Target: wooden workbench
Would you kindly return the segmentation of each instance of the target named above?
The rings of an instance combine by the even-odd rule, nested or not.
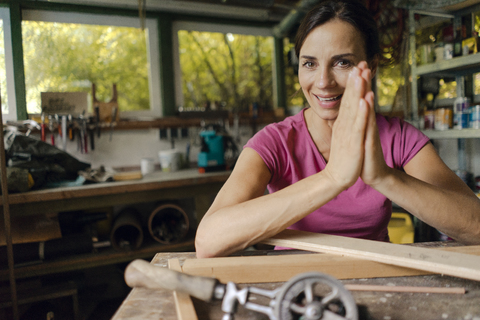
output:
[[[197,168],[168,173],[157,171],[138,180],[121,181],[89,184],[75,187],[64,187],[39,190],[9,195],[10,211],[12,215],[23,215],[50,212],[77,210],[154,201],[166,199],[173,199],[202,196],[216,194],[230,175],[229,171],[206,173],[199,173]],[[3,212],[3,201],[0,197],[0,203]]]
[[[352,292],[356,302],[359,307],[360,319],[386,320],[439,319],[480,319],[480,282],[439,275],[426,275],[422,276],[342,280],[343,283],[373,284],[382,285],[410,286],[463,287],[467,290],[467,294],[399,293],[373,292]],[[151,320],[155,319],[172,320],[177,319],[172,291],[163,290],[152,290],[141,288],[135,288],[129,294],[112,319],[117,320],[129,320],[136,319]],[[222,314],[219,301],[209,304],[193,299],[196,311],[199,319],[221,319]],[[185,259],[195,258],[195,253],[158,253],[152,261],[157,265],[166,266],[168,259],[178,258],[182,264]],[[246,310],[240,305],[234,319],[269,319],[264,315]],[[244,254],[293,254],[306,252],[296,251],[262,251],[244,252]],[[248,285],[268,289],[274,289],[283,283],[261,283]]]
[[[90,209],[155,201],[188,198],[194,198],[197,217],[198,221],[207,210],[213,197],[219,190],[230,175],[229,171],[206,173],[199,173],[197,169],[188,169],[170,173],[158,171],[137,180],[110,182],[91,184],[74,187],[63,187],[33,191],[9,195],[10,211],[12,216],[35,214],[49,212],[57,212]],[[15,268],[15,275],[16,279],[75,270],[92,267],[130,261],[136,258],[150,258],[160,251],[191,251],[193,247],[193,235],[189,235],[185,241],[169,245],[164,245],[157,243],[143,246],[137,250],[127,252],[111,250],[83,255],[78,255],[58,260],[23,266]],[[0,269],[0,280],[8,279],[8,269]],[[1,211],[3,213],[3,203],[0,197]]]

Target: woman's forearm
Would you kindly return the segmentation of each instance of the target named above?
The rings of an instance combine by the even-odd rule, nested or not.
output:
[[[467,188],[451,188],[436,186],[413,177],[402,171],[391,168],[390,174],[380,183],[373,187],[388,198],[421,220],[434,227],[440,231],[457,240],[466,243],[480,243],[480,200]]]
[[[343,189],[335,184],[324,171],[302,180],[277,192],[225,207],[220,206],[217,211],[215,202],[200,223],[197,232],[195,244],[198,257],[224,256],[243,249],[264,239],[274,235],[306,216],[338,195]]]

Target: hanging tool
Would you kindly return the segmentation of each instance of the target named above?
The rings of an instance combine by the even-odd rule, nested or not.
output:
[[[110,136],[109,141],[112,141],[113,132],[114,124],[115,121],[117,116],[118,108],[119,107],[113,107],[112,110],[112,116],[110,124]]]
[[[62,135],[61,133],[62,141],[62,146],[64,151],[68,150],[67,149],[67,115],[62,115],[61,122],[61,129]]]
[[[90,149],[93,151],[95,148],[95,128],[89,128],[88,131],[90,139]]]
[[[236,284],[232,282],[225,284],[220,283],[217,279],[206,277],[192,276],[161,267],[157,267],[143,260],[135,260],[128,265],[125,271],[125,281],[131,287],[144,287],[152,289],[161,289],[173,290],[186,293],[194,297],[207,302],[217,299],[222,301],[223,320],[233,320],[238,304],[250,310],[265,314],[272,320],[290,320],[297,319],[316,320],[320,319],[327,320],[358,320],[358,309],[350,292],[336,279],[328,275],[316,272],[303,273],[294,277],[277,289],[269,290],[252,287],[238,288]],[[257,299],[253,295],[263,296],[271,299],[269,305],[260,305],[253,302]]]
[[[42,112],[41,117],[41,141],[45,142],[46,141],[45,122],[45,113]]]
[[[100,120],[100,114],[99,107],[98,105],[94,107],[95,113],[95,126],[97,134],[97,136],[99,139],[101,135]]]
[[[73,141],[75,136],[74,131],[75,125],[73,121],[73,117],[70,113],[68,116],[68,136],[70,141]]]
[[[50,115],[48,116],[49,124],[48,122],[49,128],[49,130],[51,134],[51,145],[55,146],[55,142],[54,129],[55,131],[54,124],[54,116]]]

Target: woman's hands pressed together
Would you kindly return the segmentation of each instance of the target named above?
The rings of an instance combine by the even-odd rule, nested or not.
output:
[[[374,95],[371,89],[371,71],[368,67],[367,63],[362,61],[351,72],[348,79],[338,116],[332,128],[332,134],[330,158],[325,171],[334,182],[343,189],[350,187],[361,177],[367,184],[376,182],[388,169],[383,156],[376,123],[374,104]]]

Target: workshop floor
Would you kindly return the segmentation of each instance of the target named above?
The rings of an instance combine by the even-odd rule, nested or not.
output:
[[[121,264],[86,269],[82,271],[77,271],[51,275],[37,278],[24,279],[17,281],[17,292],[21,295],[32,292],[36,298],[34,291],[45,297],[37,301],[19,305],[19,320],[41,320],[50,319],[53,314],[55,319],[70,320],[75,320],[73,299],[71,293],[64,295],[65,290],[77,289],[78,304],[79,308],[78,320],[110,320],[131,290],[125,283],[123,276],[125,265]],[[8,300],[10,292],[9,283],[0,283],[2,299]],[[2,308],[0,312],[0,319],[13,319],[12,308]]]
[[[130,288],[124,283],[123,273],[125,266],[121,265],[112,265],[108,266],[90,269],[85,273],[84,287],[79,290],[79,302],[81,313],[81,320],[110,320],[118,308],[130,291]]]

